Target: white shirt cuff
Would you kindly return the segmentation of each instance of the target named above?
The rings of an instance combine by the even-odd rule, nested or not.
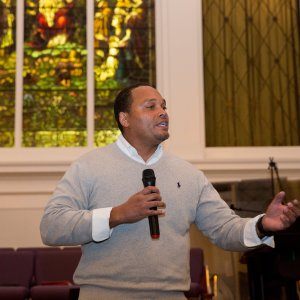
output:
[[[109,226],[110,212],[111,214],[112,207],[108,207],[104,208],[94,209],[92,215],[92,237],[95,242],[99,242],[108,239],[111,235],[113,230]]]
[[[248,247],[254,247],[263,244],[267,245],[274,248],[275,247],[274,238],[273,236],[269,237],[265,237],[262,239],[259,238],[256,231],[256,224],[259,218],[265,214],[261,214],[251,219],[246,223],[244,230],[244,244]]]

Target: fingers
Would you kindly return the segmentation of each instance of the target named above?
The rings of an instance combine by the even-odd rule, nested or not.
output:
[[[298,199],[295,199],[291,202],[300,209],[300,203]]]
[[[145,207],[150,209],[153,208],[160,208],[164,209],[166,208],[166,204],[162,201],[148,201],[145,203]]]
[[[162,199],[160,194],[156,193],[151,193],[149,194],[144,195],[143,194],[142,199],[145,199],[145,201],[161,201],[161,199]]]
[[[145,188],[141,191],[133,195],[124,203],[119,206],[119,210],[121,210],[121,215],[122,223],[131,223],[136,222],[142,219],[152,215],[165,215],[164,209],[166,206],[164,202],[162,201],[161,196],[158,189],[154,187],[150,187]]]
[[[300,201],[298,199],[294,199],[291,203],[292,203],[292,208],[294,212],[295,210],[295,212],[298,218],[300,215]]]
[[[143,206],[145,210],[145,217],[149,216],[158,215],[165,215],[165,210],[166,206],[165,202],[162,201],[160,194],[152,192],[153,193],[147,194],[144,197],[144,201]]]
[[[290,205],[288,205],[284,207],[282,216],[281,220],[285,223],[284,224],[288,226],[295,222],[295,221],[297,217],[296,213],[295,213]]]
[[[160,192],[158,188],[154,186],[150,186],[146,187],[140,192],[145,195],[149,194],[154,193],[160,194]]]
[[[283,213],[281,216],[281,220],[286,228],[287,227],[288,227],[296,221],[297,217],[299,217],[300,213],[299,212],[299,201],[295,199],[291,202],[287,203],[287,204],[283,209]]]
[[[279,204],[283,203],[285,197],[285,193],[286,192],[282,191],[277,194],[275,196],[273,200],[274,205],[275,204]]]
[[[155,216],[153,215],[163,216],[165,215],[165,211],[164,209],[160,209],[154,210],[149,209],[147,216]]]
[[[300,216],[300,202],[296,199],[292,201],[288,203],[287,202],[287,207],[288,207],[290,211],[292,211],[296,218]]]
[[[285,192],[279,192],[274,198],[272,202],[267,209],[266,214],[266,218],[267,216],[269,221],[266,228],[269,230],[274,231],[285,229],[292,225],[300,215],[300,205],[299,200],[294,200],[283,205],[283,200],[285,196]]]
[[[166,205],[162,200],[159,190],[156,187],[151,186],[144,188],[141,192],[141,193],[143,196],[143,198],[142,198],[145,202],[145,207],[148,208],[158,207],[165,208],[166,206]]]

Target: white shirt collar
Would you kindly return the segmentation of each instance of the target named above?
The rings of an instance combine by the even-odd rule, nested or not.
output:
[[[161,144],[159,144],[156,150],[150,158],[145,162],[142,157],[138,154],[137,150],[131,145],[129,143],[124,137],[121,133],[116,142],[117,146],[119,147],[121,151],[132,159],[147,166],[155,163],[162,157],[163,153],[163,148]]]

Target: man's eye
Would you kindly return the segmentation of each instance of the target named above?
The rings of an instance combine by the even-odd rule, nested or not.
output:
[[[149,105],[151,106],[147,106],[147,108],[152,109],[156,108],[155,107],[155,105]]]

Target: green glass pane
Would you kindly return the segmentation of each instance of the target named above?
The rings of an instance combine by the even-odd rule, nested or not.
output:
[[[65,90],[53,90],[50,92],[46,90],[38,90],[24,91],[23,116],[23,141],[26,146],[37,147],[51,147],[55,146],[59,147],[86,146],[86,96],[84,92],[80,91],[69,90]]]
[[[95,0],[94,33],[95,59],[94,73],[95,77],[95,144],[98,146],[114,141],[119,133],[117,126],[114,120],[113,109],[113,102],[115,97],[119,90],[128,85],[139,82],[146,82],[155,85],[155,53],[154,0],[138,0],[132,1],[110,0],[106,1],[100,0]]]
[[[105,129],[101,130],[95,131],[94,137],[96,145],[99,146],[104,146],[111,143],[115,142],[120,133],[121,132],[117,129]]]
[[[15,108],[14,110],[15,102],[15,75],[16,59],[15,44],[16,12],[15,1],[0,1],[0,147],[12,147],[14,144],[14,120]]]
[[[86,1],[56,0],[31,1],[27,0],[25,4],[24,56],[23,79],[24,83],[23,114],[23,145],[27,147],[55,147],[86,146],[86,58],[87,54],[86,47]]]

